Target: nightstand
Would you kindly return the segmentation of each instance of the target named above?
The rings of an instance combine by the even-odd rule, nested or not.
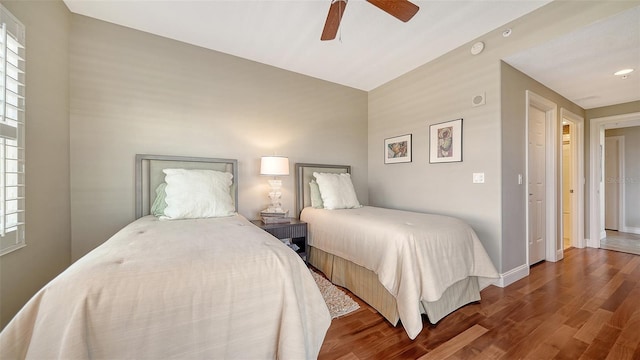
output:
[[[289,223],[282,223],[266,224],[261,220],[250,220],[253,224],[268,232],[278,239],[284,239],[291,238],[291,242],[299,247],[299,248],[296,252],[301,256],[306,264],[307,228],[307,223],[291,217]]]

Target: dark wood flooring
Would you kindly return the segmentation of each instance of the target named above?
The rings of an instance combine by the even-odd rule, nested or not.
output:
[[[425,327],[415,340],[409,340],[402,326],[393,327],[368,305],[349,293],[362,306],[359,310],[344,317],[333,320],[318,359],[564,359],[640,359],[640,256],[631,254],[600,249],[571,249],[564,251],[564,259],[556,263],[545,262],[532,266],[530,276],[504,288],[490,286],[481,292],[482,301],[462,307],[433,326],[423,317]]]

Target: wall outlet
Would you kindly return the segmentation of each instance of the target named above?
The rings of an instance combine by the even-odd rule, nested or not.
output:
[[[473,183],[484,183],[485,181],[485,174],[483,173],[473,173]]]

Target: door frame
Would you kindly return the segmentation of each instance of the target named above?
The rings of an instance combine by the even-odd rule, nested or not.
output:
[[[589,177],[590,181],[589,188],[590,197],[589,214],[589,238],[585,240],[588,247],[599,248],[604,229],[604,225],[601,217],[603,204],[602,200],[603,192],[603,183],[604,165],[603,160],[604,134],[604,130],[618,128],[636,126],[640,126],[640,112],[590,119],[590,164]]]
[[[618,179],[617,220],[617,227],[619,232],[625,232],[625,181],[622,180],[625,179],[625,155],[624,151],[625,145],[625,137],[617,134],[616,136],[604,137],[605,144],[607,139],[614,139],[618,142],[616,147],[617,155],[617,173],[616,175]],[[606,205],[605,192],[606,181],[603,185],[603,192],[601,198],[602,203]],[[606,219],[606,210],[601,213],[601,219],[606,226],[604,219]],[[605,150],[603,166],[606,166],[606,152]],[[606,237],[606,232],[600,236]]]
[[[571,137],[572,171],[574,175],[571,187],[574,189],[574,195],[572,201],[572,211],[571,216],[572,238],[571,243],[574,248],[585,248],[584,227],[584,191],[586,180],[584,174],[584,118],[564,108],[560,108],[560,123],[565,119],[571,122],[572,135]],[[561,221],[560,240],[564,235],[564,225]],[[560,180],[560,188],[564,182]],[[565,251],[562,245],[560,251]],[[560,192],[562,195],[562,187]],[[563,158],[560,158],[561,163]],[[559,200],[562,201],[562,196]]]
[[[545,232],[545,260],[555,262],[563,258],[562,248],[558,252],[557,229],[557,219],[558,205],[557,192],[558,188],[557,181],[557,160],[558,148],[561,143],[561,139],[558,135],[558,127],[557,104],[529,90],[526,90],[526,102],[525,111],[526,117],[526,140],[528,145],[529,137],[529,109],[531,105],[545,112],[546,124],[545,145],[545,203],[547,210],[545,213],[546,227]],[[527,266],[530,266],[529,261],[529,205],[525,206],[525,229],[526,233],[525,242]],[[525,199],[525,204],[528,204],[529,185],[529,153],[528,146],[526,146],[525,153],[526,164]]]

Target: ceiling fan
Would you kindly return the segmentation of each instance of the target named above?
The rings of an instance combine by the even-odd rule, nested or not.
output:
[[[366,1],[402,21],[407,22],[416,14],[419,9],[419,7],[407,0],[368,0]],[[335,39],[340,23],[343,14],[348,0],[332,0],[321,37],[322,41]]]

